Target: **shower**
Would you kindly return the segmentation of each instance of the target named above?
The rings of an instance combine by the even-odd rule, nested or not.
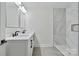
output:
[[[72,3],[70,7],[66,8],[54,8],[53,11],[53,20],[54,18],[53,23],[53,33],[54,45],[63,55],[68,56],[75,56],[73,55],[77,56],[78,54],[78,24],[77,26],[78,22],[78,3]]]

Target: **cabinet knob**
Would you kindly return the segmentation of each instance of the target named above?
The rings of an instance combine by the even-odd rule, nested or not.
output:
[[[31,46],[30,46],[32,49],[32,39],[31,42]]]
[[[1,39],[1,44],[0,45],[2,45],[6,43],[7,42],[4,38],[2,41]]]
[[[30,47],[32,48],[32,44]]]

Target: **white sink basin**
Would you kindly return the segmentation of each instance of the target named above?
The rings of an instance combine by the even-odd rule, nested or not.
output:
[[[18,36],[12,37],[13,36],[6,37],[6,40],[27,40],[35,33],[33,32],[29,32],[24,34],[19,34]]]

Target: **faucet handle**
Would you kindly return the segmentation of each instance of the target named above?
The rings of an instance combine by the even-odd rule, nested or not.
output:
[[[22,33],[24,34],[26,31],[27,30],[23,30]]]
[[[12,37],[16,36],[14,35],[16,34],[12,33]]]
[[[15,37],[16,36],[19,34],[17,33],[21,31],[16,31],[15,33]]]

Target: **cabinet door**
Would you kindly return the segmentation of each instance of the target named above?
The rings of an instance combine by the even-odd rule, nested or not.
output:
[[[6,43],[2,45],[0,45],[0,56],[6,56],[6,47],[7,43]]]
[[[20,40],[21,41],[17,40],[12,40],[14,41],[10,40],[12,41],[8,41],[8,44],[6,50],[6,55],[9,56],[27,56],[28,54],[28,45],[27,47],[28,41],[24,41]]]
[[[18,11],[19,13],[18,8],[15,4],[10,2],[11,3],[6,3],[6,19],[7,17],[6,22],[6,26],[9,27],[19,27],[19,15]]]

